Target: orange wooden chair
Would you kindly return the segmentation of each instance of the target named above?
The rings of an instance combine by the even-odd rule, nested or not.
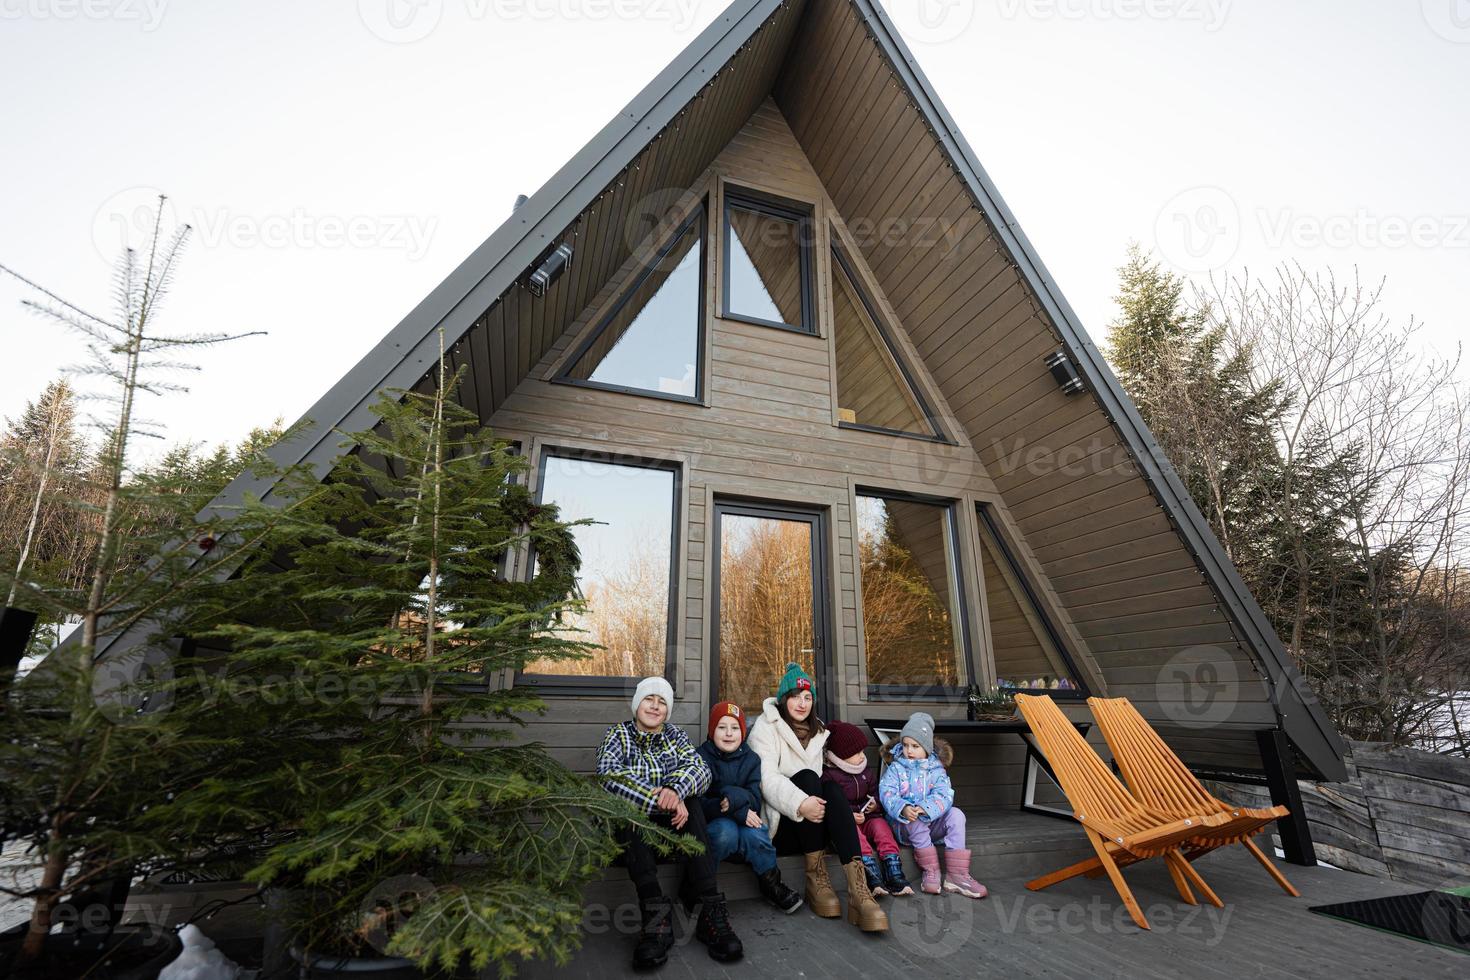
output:
[[[1212,795],[1126,698],[1105,699],[1094,697],[1087,702],[1130,790],[1143,805],[1175,817],[1203,812],[1224,814],[1228,822],[1191,838],[1182,851],[1190,862],[1214,849],[1237,842],[1243,845],[1287,894],[1299,898],[1299,892],[1249,837],[1290,812],[1281,805],[1266,809],[1255,809],[1231,805]]]
[[[1179,851],[1180,845],[1204,831],[1224,824],[1229,818],[1213,810],[1185,815],[1167,814],[1139,804],[1049,697],[1016,694],[1015,701],[1093,848],[1097,856],[1027,882],[1025,887],[1035,891],[1078,876],[1106,873],[1138,927],[1149,929],[1149,924],[1122,875],[1120,868],[1151,857],[1163,858],[1183,902],[1196,904],[1191,885],[1214,906],[1223,907],[1219,899]]]

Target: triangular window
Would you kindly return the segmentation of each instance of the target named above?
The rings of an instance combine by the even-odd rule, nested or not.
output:
[[[1087,690],[1079,678],[1059,633],[1040,607],[1001,536],[995,516],[987,503],[978,506],[980,547],[997,686],[1023,692],[1044,691],[1054,697],[1082,698],[1087,696]]]
[[[560,380],[693,402],[702,398],[703,248],[704,208],[699,208],[673,234],[650,263],[635,275],[631,284],[570,361]]]
[[[932,438],[941,438],[927,404],[920,397],[872,303],[857,282],[849,261],[840,249],[833,248],[833,316],[836,350],[836,373],[839,425]]]

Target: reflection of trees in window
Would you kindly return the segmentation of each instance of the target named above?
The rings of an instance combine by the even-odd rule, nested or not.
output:
[[[957,607],[949,507],[941,505],[860,495],[857,499],[857,542],[863,601],[862,614],[869,684],[874,685],[958,685],[965,682],[960,618],[954,613]]]
[[[552,673],[576,676],[640,677],[665,674],[669,646],[670,580],[673,550],[674,471],[662,467],[614,464],[568,456],[549,455],[544,459],[540,500],[558,504],[562,519],[596,521],[573,529],[582,560],[577,586],[586,603],[585,611],[566,620],[563,625],[585,631],[576,638],[604,647],[585,660],[528,663],[525,674]]]
[[[583,614],[568,618],[566,626],[587,632],[585,639],[604,647],[587,659],[561,663],[557,669],[562,673],[584,676],[647,676],[664,674],[665,642],[668,618],[668,558],[666,553],[658,553],[648,543],[650,538],[640,537],[633,552],[625,556],[625,562],[600,578],[584,581],[582,586],[587,607]]]
[[[814,670],[812,547],[812,526],[806,522],[726,514],[721,516],[721,539],[719,615],[719,695],[752,710],[774,691],[775,684],[787,662],[800,662],[809,673]]]

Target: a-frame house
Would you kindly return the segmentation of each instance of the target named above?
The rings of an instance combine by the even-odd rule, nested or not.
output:
[[[728,698],[756,706],[789,658],[814,669],[825,714],[857,722],[925,709],[942,718],[964,718],[966,684],[1046,684],[1061,701],[1099,694],[1130,697],[1194,767],[1219,772],[1263,772],[1263,746],[1291,746],[1291,770],[1321,778],[1344,778],[1343,745],[1174,472],[875,0],[738,0],[310,409],[305,435],[277,449],[278,461],[324,467],[339,449],[334,430],[364,428],[379,389],[429,385],[443,328],[454,366],[468,369],[462,401],[528,455],[536,492],[606,524],[586,530],[584,584],[598,614],[589,626],[607,649],[588,676],[534,671],[489,682],[536,684],[551,708],[529,731],[578,768],[588,766],[605,725],[625,717],[632,679],[663,671],[680,698],[674,719],[698,732],[711,701]],[[1015,805],[1022,746],[993,738],[976,742],[957,781],[969,805]],[[224,495],[270,491],[242,477]]]

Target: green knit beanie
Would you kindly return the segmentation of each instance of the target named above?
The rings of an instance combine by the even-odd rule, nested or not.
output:
[[[799,690],[805,690],[814,691],[814,686],[811,678],[797,662],[788,664],[776,690],[776,698],[779,704],[787,695]]]

